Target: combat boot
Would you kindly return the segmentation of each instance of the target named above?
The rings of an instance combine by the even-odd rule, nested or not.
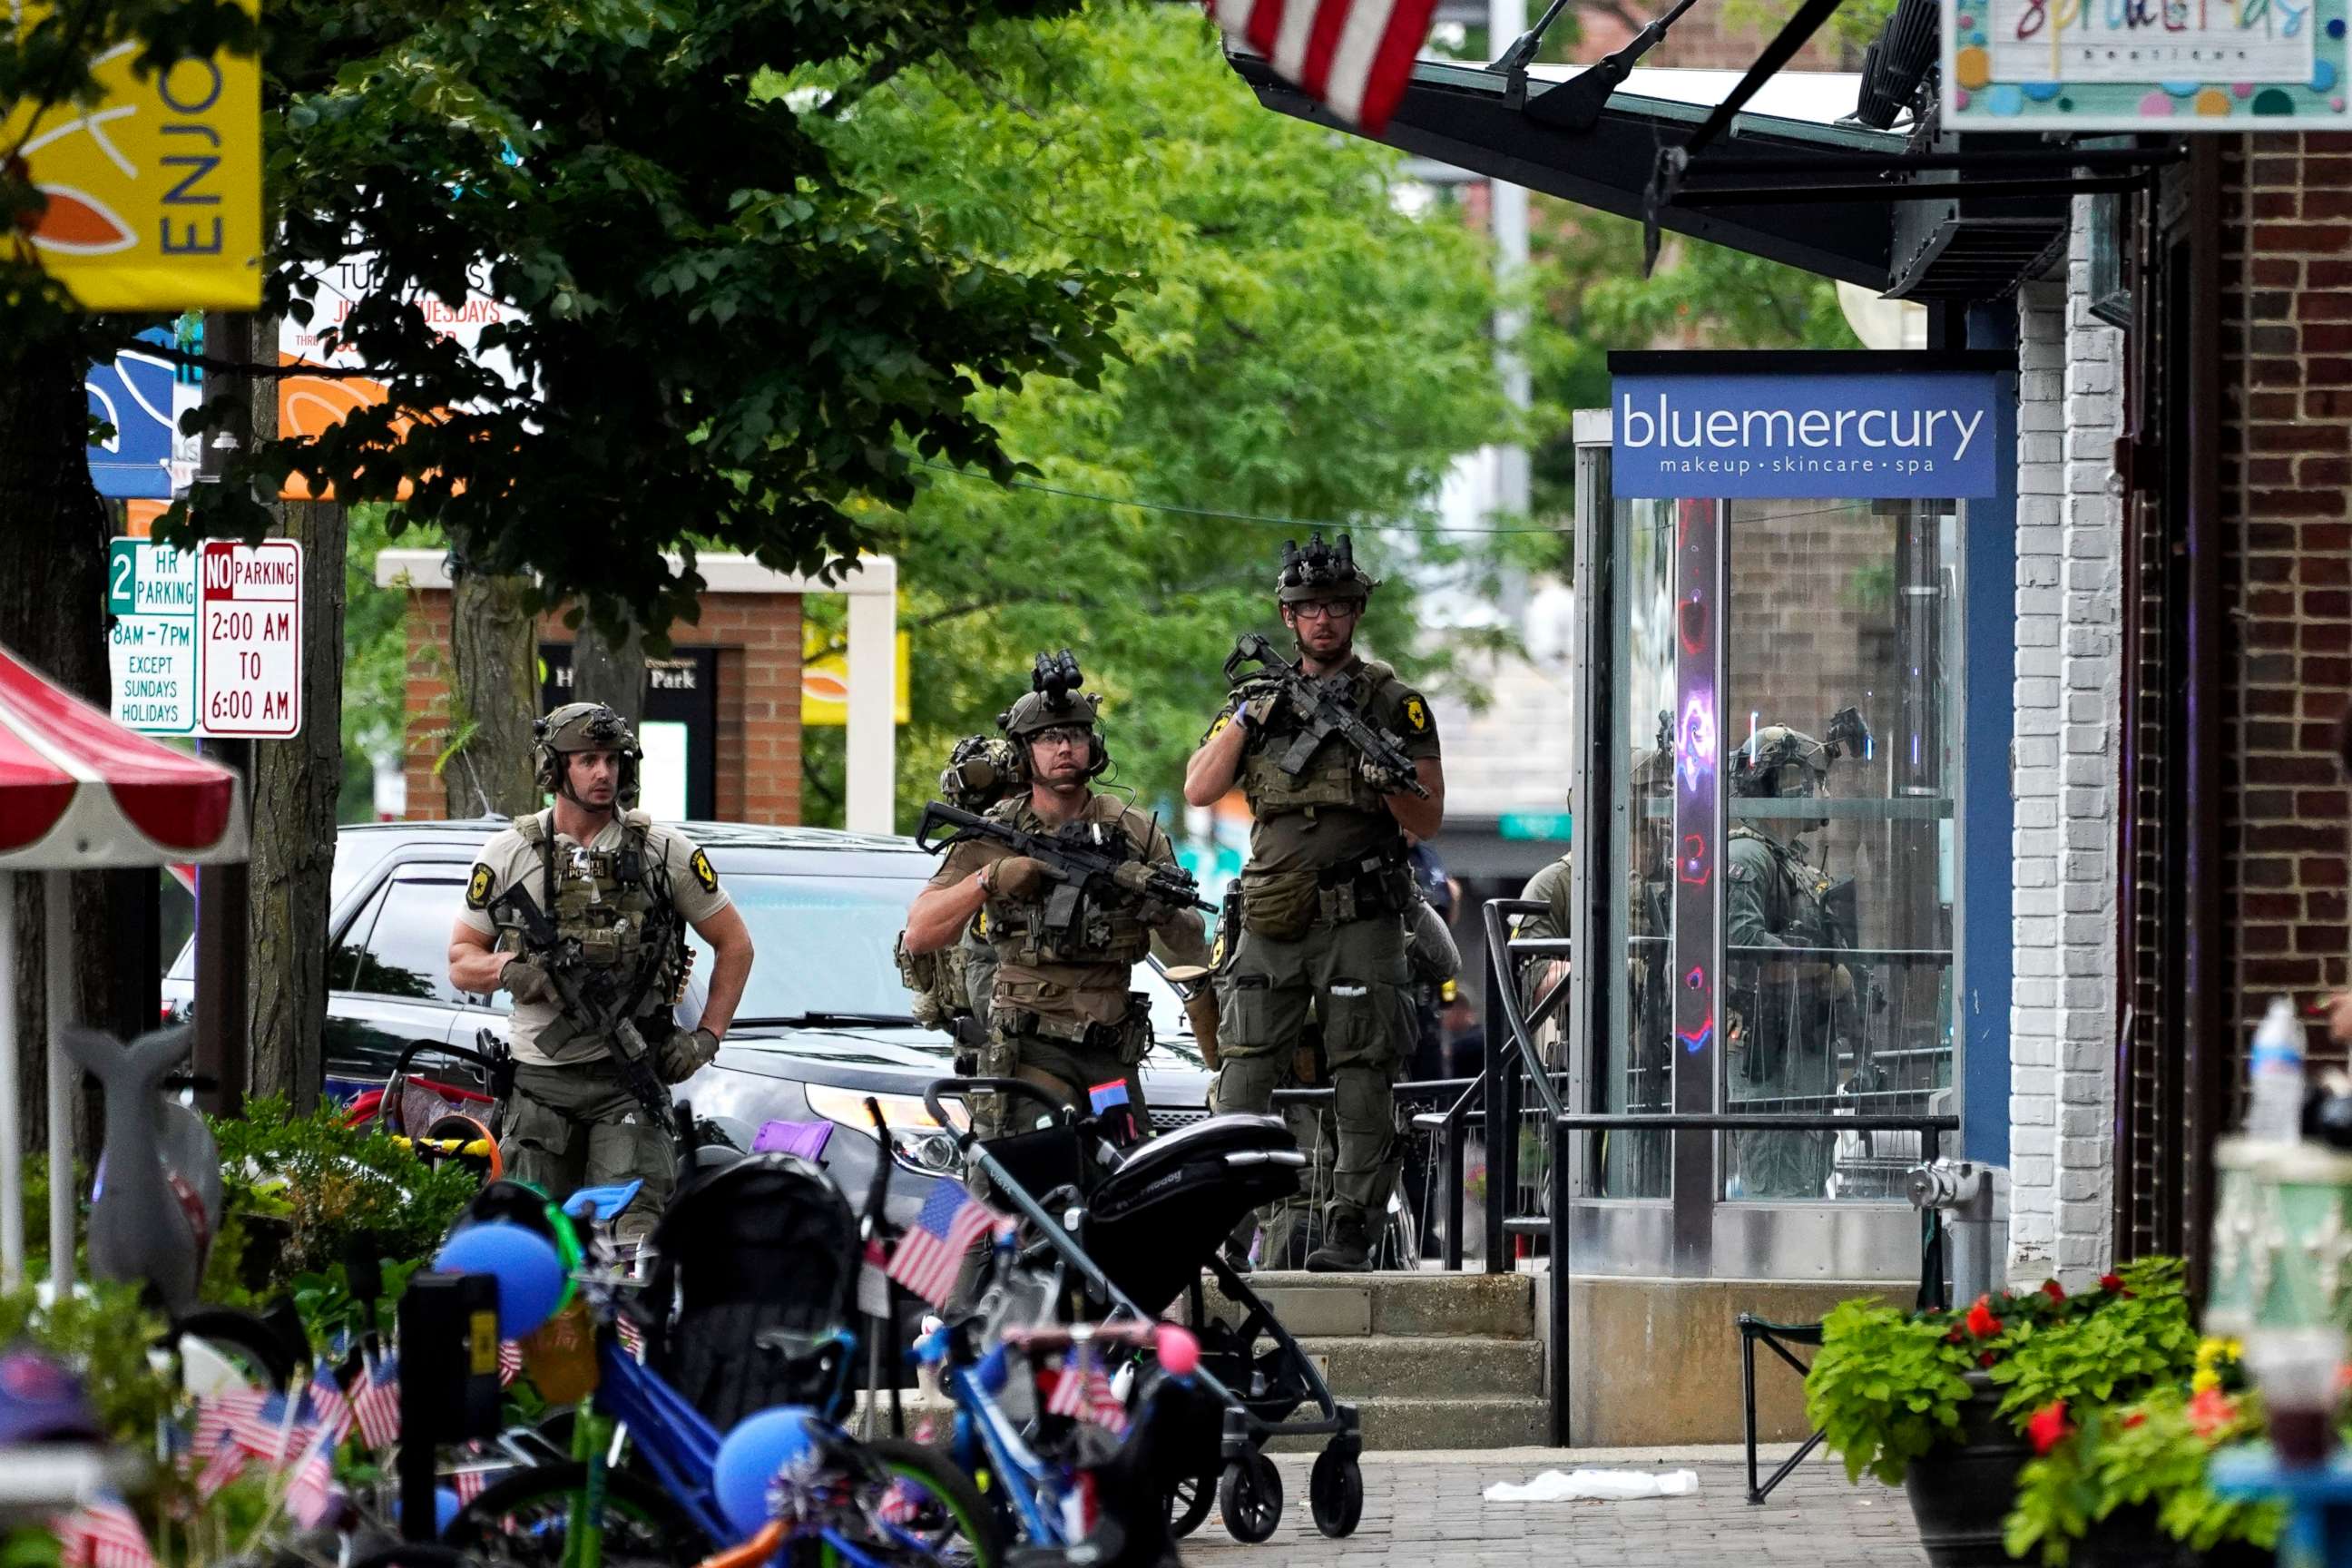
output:
[[[1366,1222],[1360,1211],[1336,1207],[1327,1217],[1324,1243],[1308,1255],[1304,1265],[1308,1272],[1368,1272],[1370,1266]]]

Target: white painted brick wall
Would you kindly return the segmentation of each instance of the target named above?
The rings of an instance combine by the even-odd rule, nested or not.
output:
[[[2009,1276],[2013,1286],[2029,1287],[2053,1274],[2073,1289],[2105,1269],[2112,1255],[2111,1175],[2105,1131],[2112,1122],[2119,726],[2120,510],[2110,479],[2121,411],[2116,373],[2120,333],[2088,314],[2087,200],[2077,200],[2068,259],[2063,272],[2028,285],[2020,297],[2021,428],[2016,591],[2017,660],[2013,746],[2014,973],[2011,1014],[2011,1169]]]

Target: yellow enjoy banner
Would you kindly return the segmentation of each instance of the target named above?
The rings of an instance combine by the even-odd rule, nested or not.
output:
[[[183,59],[163,73],[142,77],[131,68],[139,46],[125,42],[95,58],[91,68],[105,91],[98,103],[12,104],[0,118],[0,149],[19,146],[32,182],[48,199],[28,232],[5,236],[21,257],[26,247],[89,310],[250,309],[259,304],[261,289],[261,149],[258,60],[247,56]],[[27,26],[35,14],[29,6],[17,13]]]

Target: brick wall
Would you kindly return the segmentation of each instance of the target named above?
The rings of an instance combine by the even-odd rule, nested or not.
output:
[[[2352,929],[2347,919],[2347,795],[2330,744],[2330,725],[2352,698],[2352,135],[2313,133],[2235,137],[2222,146],[2223,256],[2222,588],[2242,642],[2224,694],[2223,874],[2238,937],[2233,990],[2241,1076],[2247,1032],[2273,994],[2285,991],[2305,1001],[2347,983]]]
[[[800,599],[796,594],[705,594],[698,624],[673,626],[672,639],[677,648],[714,648],[717,653],[717,739],[714,810],[719,820],[770,824],[797,824],[801,809],[800,685],[803,638]],[[447,794],[432,763],[447,743],[450,595],[446,590],[411,589],[407,621],[406,737],[404,761],[410,819],[438,819],[447,816]],[[541,642],[569,643],[561,606],[542,616],[538,631]]]
[[[2054,1274],[2074,1289],[2104,1271],[2114,1251],[2108,1129],[2113,1115],[2119,742],[2120,506],[2112,458],[2122,418],[2120,332],[2088,314],[2091,205],[2078,199],[2067,259],[2057,275],[2029,284],[2020,296],[2020,457],[2016,590],[2017,654],[2012,762],[2014,887],[2012,900],[2011,1279],[2025,1286]]]

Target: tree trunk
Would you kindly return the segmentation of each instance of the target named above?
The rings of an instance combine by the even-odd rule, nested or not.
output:
[[[624,717],[634,733],[642,724],[646,680],[642,631],[632,617],[618,639],[608,637],[593,620],[583,618],[572,649],[573,682],[572,695],[574,700],[604,703]]]
[[[84,353],[78,333],[68,330],[52,337],[10,344],[0,360],[0,642],[67,689],[105,709],[110,688],[104,580],[110,523],[88,471]],[[82,1020],[124,1036],[156,1024],[159,975],[141,960],[146,944],[133,942],[126,954],[119,933],[142,930],[141,901],[157,898],[152,871],[78,873],[73,879],[76,1007]],[[16,986],[19,1052],[18,1082],[0,1089],[19,1094],[27,1149],[46,1149],[47,1037],[45,925],[39,876],[16,877],[18,955],[16,975],[0,978]],[[88,1140],[88,1099],[76,1083],[77,1123]]]
[[[495,813],[515,817],[539,809],[542,797],[533,779],[530,759],[531,724],[538,707],[536,618],[524,607],[530,583],[521,576],[487,576],[461,567],[454,574],[452,605],[453,721],[457,735],[443,773],[452,818]]]
[[[283,1094],[299,1112],[315,1108],[323,1080],[330,886],[336,846],[337,804],[342,775],[341,729],[344,643],[342,565],[347,550],[348,513],[339,502],[288,502],[283,534],[302,543],[305,556],[302,616],[302,734],[291,740],[256,742],[252,781],[254,846],[250,872],[250,1042],[247,1090],[252,1095]]]

